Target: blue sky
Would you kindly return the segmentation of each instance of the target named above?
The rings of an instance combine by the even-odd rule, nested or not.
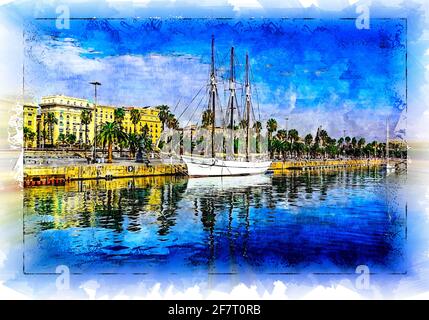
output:
[[[370,29],[356,29],[355,20],[299,19],[130,19],[126,20],[72,20],[70,29],[56,29],[54,20],[37,20],[26,26],[26,67],[25,78],[26,90],[37,99],[48,94],[64,94],[92,99],[92,89],[88,82],[96,79],[103,84],[100,90],[100,103],[142,106],[168,104],[178,115],[207,82],[210,58],[210,37],[214,33],[216,41],[216,58],[221,75],[228,68],[230,47],[234,46],[236,51],[238,78],[242,77],[245,52],[249,52],[253,78],[255,107],[259,101],[261,120],[275,117],[282,126],[289,117],[289,128],[295,127],[303,134],[316,131],[318,125],[322,125],[333,137],[341,136],[344,129],[347,135],[363,136],[368,139],[385,139],[385,118],[389,117],[393,128],[406,104],[406,20],[396,19],[372,19]],[[192,105],[180,120],[186,125],[194,109]],[[223,100],[226,96],[220,84],[220,95]]]

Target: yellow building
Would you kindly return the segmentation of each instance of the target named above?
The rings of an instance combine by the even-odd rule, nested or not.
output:
[[[152,143],[153,141],[154,145],[161,135],[162,129],[162,124],[159,118],[159,110],[155,108],[146,107],[142,108],[136,107],[125,107],[125,117],[123,122],[123,126],[124,130],[128,133],[134,133],[135,127],[137,133],[141,133],[146,125],[147,126],[149,134],[152,138]],[[140,108],[141,112],[141,120],[136,126],[132,123],[131,118],[131,110]]]
[[[37,146],[50,145],[52,140],[54,145],[58,143],[58,138],[60,134],[74,134],[78,143],[92,142],[94,137],[94,104],[87,99],[83,99],[61,95],[45,96],[39,105],[40,107],[40,116],[38,122],[36,117],[37,113],[37,106],[24,106],[24,125],[32,125],[31,129],[38,134]],[[146,124],[153,142],[155,145],[161,134],[162,124],[158,116],[159,112],[156,108],[144,107],[125,107],[125,116],[122,126],[127,133],[134,132],[134,125],[131,121],[131,109],[140,109],[141,119],[136,125],[137,133],[141,133]],[[104,105],[97,105],[96,116],[97,128],[104,123],[115,121],[114,112],[117,107]],[[81,124],[81,115],[84,110],[91,112],[91,122],[87,125],[88,133],[88,141],[86,138],[85,124]],[[57,121],[49,122],[48,117],[48,113],[52,113]]]
[[[23,128],[27,128],[28,129],[35,134],[34,139],[31,141],[26,141],[26,146],[30,146],[31,147],[36,146],[37,138],[38,127],[37,126],[38,108],[37,104],[32,104],[28,103],[23,106]]]

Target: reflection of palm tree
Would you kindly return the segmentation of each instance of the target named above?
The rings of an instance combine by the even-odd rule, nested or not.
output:
[[[160,224],[158,234],[162,236],[166,235],[170,232],[170,228],[175,225],[175,219],[177,212],[179,202],[182,198],[183,194],[186,190],[187,183],[182,183],[182,179],[175,181],[175,179],[171,179],[167,186],[163,185],[161,188],[161,205],[160,214],[157,219]]]
[[[209,232],[209,254],[208,261],[209,269],[213,268],[214,258],[214,248],[215,244],[214,237],[214,230],[216,219],[216,215],[215,211],[214,206],[215,197],[204,197],[200,199],[200,203],[201,219],[204,229]]]

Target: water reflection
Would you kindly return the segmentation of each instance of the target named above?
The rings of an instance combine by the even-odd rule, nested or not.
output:
[[[237,272],[252,270],[258,272],[299,272],[304,270],[328,272],[351,271],[360,263],[392,272],[402,268],[401,264],[405,225],[404,212],[399,208],[391,208],[391,199],[386,198],[386,177],[375,168],[354,170],[303,172],[294,172],[281,176],[261,176],[189,179],[181,177],[153,177],[107,181],[81,181],[62,186],[25,189],[24,201],[27,268],[44,271],[61,262],[85,270],[112,270],[116,272],[127,270],[146,272],[157,270],[225,272]]]

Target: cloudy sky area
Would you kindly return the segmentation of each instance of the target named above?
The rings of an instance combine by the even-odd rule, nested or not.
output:
[[[132,19],[128,20],[72,20],[70,29],[56,29],[54,20],[38,20],[26,26],[25,40],[25,83],[27,93],[38,99],[45,95],[62,94],[92,99],[93,91],[88,82],[96,79],[103,84],[100,90],[100,103],[119,105],[136,105],[141,106],[167,104],[179,115],[201,88],[207,84],[210,56],[210,38],[213,33],[216,39],[216,57],[220,78],[228,76],[229,50],[232,45],[236,48],[237,78],[242,79],[245,53],[249,53],[252,67],[253,93],[255,107],[259,101],[261,120],[275,117],[282,126],[289,116],[289,128],[296,127],[301,133],[314,132],[320,124],[334,137],[341,136],[344,129],[347,135],[363,136],[369,139],[385,139],[385,122],[388,116],[393,128],[406,104],[406,42],[405,21],[400,19],[372,19],[370,30],[360,30],[355,27],[355,20],[253,19],[210,20],[200,19],[171,19],[167,20]],[[200,99],[200,94],[180,120],[182,125],[186,124]],[[220,97],[226,97],[220,84]]]

